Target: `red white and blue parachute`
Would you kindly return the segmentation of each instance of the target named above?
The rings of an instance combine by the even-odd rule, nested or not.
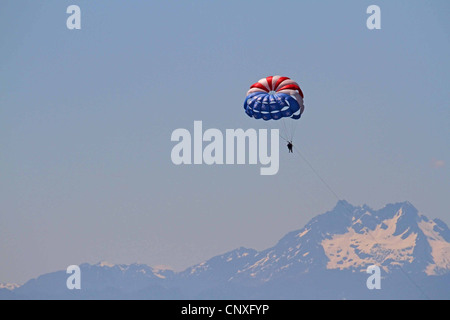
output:
[[[304,110],[303,100],[304,96],[302,91],[296,82],[287,77],[277,76],[270,76],[260,80],[251,86],[244,103],[244,108],[247,115],[256,119],[271,120],[277,120],[285,118],[290,118],[296,120],[300,118]]]

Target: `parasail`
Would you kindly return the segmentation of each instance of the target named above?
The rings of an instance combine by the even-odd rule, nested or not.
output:
[[[289,141],[292,141],[293,135],[294,125],[285,123],[285,119],[294,120],[299,120],[304,110],[304,105],[303,101],[304,95],[299,85],[294,81],[287,77],[277,76],[270,76],[260,80],[251,86],[247,93],[244,104],[244,108],[247,115],[255,119],[262,119],[266,121],[273,120],[283,120],[283,125],[285,128],[286,134],[289,138]]]

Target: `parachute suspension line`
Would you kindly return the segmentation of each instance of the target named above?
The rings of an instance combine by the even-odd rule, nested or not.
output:
[[[284,134],[287,138],[289,142],[290,140],[289,131],[288,131],[284,117],[283,119],[282,117],[281,121],[283,125],[284,130],[283,132],[283,136]]]
[[[292,141],[292,134],[291,125],[292,124],[288,123],[288,118],[286,119],[283,118],[283,121],[285,121],[285,125],[287,129],[289,141]]]
[[[292,141],[294,137],[293,135],[293,131],[296,125],[290,118],[282,118],[281,121],[282,121],[285,133],[286,138],[287,137],[286,141],[288,141],[292,142]]]
[[[306,158],[295,145],[293,147],[297,154],[299,155],[312,171],[326,187],[335,197],[339,202],[341,200],[339,196],[337,194],[330,186],[320,175]],[[403,268],[402,265],[397,265],[399,266],[399,268],[406,277],[421,293],[427,300],[430,300],[430,298],[424,291],[409,275]],[[379,244],[377,240],[371,233],[367,232],[366,234],[370,236],[375,242],[375,243]],[[351,212],[349,208],[345,207],[345,208],[350,214],[354,214]],[[381,266],[381,263],[379,263],[379,266]]]
[[[297,128],[297,123],[293,121],[290,122],[294,122],[292,124],[293,128],[292,135],[292,139],[294,139],[296,130]]]
[[[403,268],[400,264],[399,266],[400,270],[402,271],[407,278],[422,294],[427,300],[431,300],[430,298],[424,291],[410,276]]]
[[[288,142],[290,140],[288,140],[289,138],[288,133],[285,126],[284,126],[284,130],[281,126],[279,129],[280,133],[279,135],[284,141]],[[281,120],[283,123],[284,124],[284,119]],[[272,126],[271,129],[274,129]]]
[[[285,142],[289,142],[283,135],[279,135],[281,139],[282,138]]]
[[[282,128],[280,128],[280,131],[282,131],[286,138],[285,140],[288,141],[292,142],[294,138],[296,129],[297,127],[297,123],[290,118],[283,118],[281,119],[280,119],[283,125],[282,124]]]
[[[272,122],[268,121],[264,121],[266,128],[268,131],[274,129],[270,123]],[[283,139],[284,141],[288,142],[289,140],[285,137],[284,132],[281,131],[283,130],[278,130],[282,133],[279,134],[279,137]]]
[[[290,136],[290,138],[289,136],[291,142],[293,139],[293,121],[290,121],[293,119],[287,118],[286,121],[288,122],[287,125],[290,128],[288,128]]]
[[[294,138],[295,129],[297,125],[291,118],[288,118],[287,121],[289,121],[289,127],[290,125],[289,131],[290,129],[290,136],[291,134],[290,138],[292,142]]]
[[[302,158],[304,162],[308,165],[311,170],[319,179],[326,187],[336,198],[339,202],[341,200],[339,196],[337,194],[330,186],[321,176],[315,169],[311,164],[306,158],[294,144],[294,149],[298,155]]]
[[[290,118],[288,118],[288,120],[290,124],[291,142],[294,138],[294,130],[297,124],[297,123]]]

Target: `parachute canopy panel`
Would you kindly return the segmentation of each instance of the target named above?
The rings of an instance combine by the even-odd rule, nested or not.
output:
[[[304,96],[302,90],[296,82],[287,77],[277,76],[270,76],[260,80],[251,86],[244,103],[244,108],[247,115],[256,119],[271,120],[278,120],[284,118],[291,118],[296,120],[300,118],[304,110],[303,100]]]

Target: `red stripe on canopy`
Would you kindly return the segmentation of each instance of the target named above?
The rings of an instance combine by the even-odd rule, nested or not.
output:
[[[286,80],[290,80],[290,78],[286,77],[280,77],[276,83],[274,87],[274,90],[277,90],[277,88],[282,82]]]
[[[302,98],[304,98],[303,92],[302,91],[298,85],[292,84],[288,84],[290,85],[286,85],[278,89],[277,91],[285,90],[288,89],[297,90]]]
[[[269,92],[265,86],[258,82],[254,84],[249,88],[258,88],[264,90],[265,92]]]
[[[270,91],[274,90],[273,89],[272,86],[272,82],[273,76],[268,76],[270,77],[266,77],[266,80],[269,86]]]

